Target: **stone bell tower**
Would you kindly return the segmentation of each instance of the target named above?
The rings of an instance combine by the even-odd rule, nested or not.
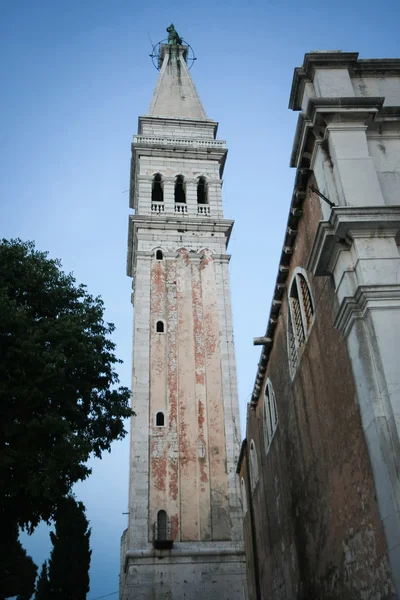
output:
[[[121,545],[120,599],[124,600],[173,599],[204,599],[233,600],[246,598],[245,563],[242,541],[241,509],[235,469],[239,451],[240,431],[230,297],[227,246],[234,221],[223,219],[221,194],[222,178],[227,151],[225,142],[216,139],[217,123],[207,117],[187,67],[188,45],[170,36],[169,44],[160,44],[159,64],[160,73],[148,114],[139,118],[139,127],[132,144],[130,205],[136,212],[129,217],[128,273],[133,279],[134,328],[133,349],[133,408],[136,414],[131,425],[129,520]]]

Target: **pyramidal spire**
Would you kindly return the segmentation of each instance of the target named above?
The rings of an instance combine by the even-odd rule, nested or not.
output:
[[[162,44],[160,50],[160,72],[149,110],[148,116],[182,118],[189,118],[197,120],[207,120],[207,116],[187,67],[186,60],[188,50],[188,46],[184,45],[174,29],[172,38],[170,32],[168,44]],[[172,25],[166,30],[169,31]]]

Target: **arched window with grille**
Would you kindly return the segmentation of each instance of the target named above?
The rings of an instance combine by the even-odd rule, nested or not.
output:
[[[185,183],[183,175],[177,175],[175,179],[175,183],[174,194],[175,203],[186,203],[186,198]]]
[[[311,290],[307,278],[306,272],[299,267],[295,271],[289,288],[288,301],[289,306],[288,315],[288,349],[290,373],[293,379],[295,373],[301,356],[302,350],[306,342],[313,323],[315,311]]]
[[[197,203],[201,205],[208,204],[207,187],[207,183],[205,177],[201,176],[198,178],[197,189]]]
[[[265,387],[264,395],[263,418],[264,445],[266,454],[268,453],[271,443],[277,427],[278,421],[276,399],[273,387],[270,379],[268,377]]]
[[[152,203],[159,203],[163,202],[164,199],[163,194],[163,183],[161,174],[158,173],[154,175],[152,183],[152,195],[151,199]]]
[[[254,441],[251,439],[250,446],[250,474],[251,490],[253,491],[255,488],[259,478],[258,462],[257,453]]]

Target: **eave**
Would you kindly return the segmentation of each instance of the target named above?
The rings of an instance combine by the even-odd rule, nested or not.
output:
[[[302,215],[302,205],[305,198],[306,188],[311,170],[301,168],[297,170],[294,187],[281,255],[268,321],[267,329],[263,338],[263,347],[257,369],[257,372],[250,402],[253,406],[257,404],[264,380],[270,356],[273,346],[276,328],[281,311],[282,301],[283,295],[285,290],[290,267],[290,263],[297,234],[298,224]]]

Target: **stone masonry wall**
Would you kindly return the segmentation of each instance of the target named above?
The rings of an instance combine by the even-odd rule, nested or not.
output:
[[[277,430],[266,456],[263,439],[263,391],[255,409],[248,410],[247,440],[253,439],[256,446],[260,476],[252,495],[261,590],[261,598],[278,600],[290,598],[313,600],[344,598],[369,600],[394,598],[386,545],[378,512],[372,473],[360,417],[347,347],[333,323],[337,308],[332,277],[314,277],[307,273],[315,304],[315,319],[292,382],[288,366],[287,333],[288,305],[285,293],[266,375],[270,378],[275,391],[278,416]],[[308,191],[304,204],[289,274],[288,283],[295,267],[305,267],[321,213],[319,199]]]

